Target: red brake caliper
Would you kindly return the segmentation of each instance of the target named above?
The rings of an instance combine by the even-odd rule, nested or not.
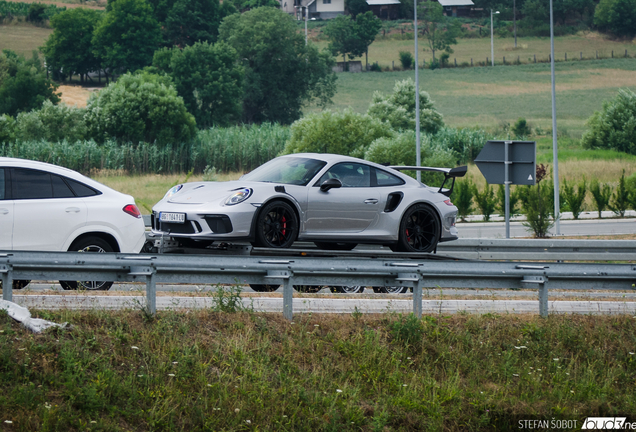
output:
[[[283,236],[284,237],[285,237],[286,229],[286,219],[284,215],[283,214],[282,220],[283,226],[283,230],[282,228],[281,232]]]

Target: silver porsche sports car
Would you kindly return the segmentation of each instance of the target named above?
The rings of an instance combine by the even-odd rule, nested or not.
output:
[[[466,168],[389,167],[342,155],[303,153],[275,158],[235,181],[221,182],[196,182],[181,184],[170,189],[162,200],[154,206],[151,218],[153,233],[175,238],[188,247],[204,247],[215,241],[233,242],[248,241],[257,246],[272,248],[288,248],[296,241],[312,241],[320,248],[350,250],[360,243],[386,244],[396,251],[413,252],[430,252],[436,248],[437,243],[457,239],[458,233],[455,225],[457,209],[449,199],[456,178],[466,174]],[[440,171],[446,176],[441,188],[426,186],[398,170]],[[449,179],[451,187],[443,188]]]

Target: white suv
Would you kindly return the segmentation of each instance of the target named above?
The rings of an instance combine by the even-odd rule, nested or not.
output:
[[[145,226],[132,196],[123,194],[69,169],[45,163],[20,159],[0,157],[0,250],[115,252],[139,253],[145,241]],[[86,282],[64,281],[61,285],[68,290],[82,286],[89,289],[107,289],[113,284],[109,282]]]

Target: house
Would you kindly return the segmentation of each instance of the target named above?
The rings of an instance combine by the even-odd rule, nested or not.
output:
[[[438,0],[443,7],[444,13],[447,16],[458,17],[467,16],[470,14],[471,8],[475,4],[470,0]]]
[[[395,20],[399,18],[399,13],[401,2],[398,0],[367,0],[367,4],[369,5],[369,10],[373,12],[375,16],[381,19],[386,20]]]
[[[305,12],[308,7],[309,13],[308,18],[330,19],[343,14],[345,9],[344,0],[280,0],[282,10],[294,16],[299,20],[305,20]]]

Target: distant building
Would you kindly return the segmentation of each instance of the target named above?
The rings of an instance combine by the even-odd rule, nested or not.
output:
[[[369,9],[379,18],[385,20],[395,20],[399,18],[399,11],[401,3],[399,0],[367,0],[367,4],[369,5]]]
[[[470,0],[438,0],[443,7],[445,15],[455,17],[469,16],[471,8],[475,4]]]
[[[280,0],[282,10],[294,16],[299,20],[304,20],[307,8],[309,12],[308,19],[328,19],[335,18],[336,16],[344,14],[344,0]]]

